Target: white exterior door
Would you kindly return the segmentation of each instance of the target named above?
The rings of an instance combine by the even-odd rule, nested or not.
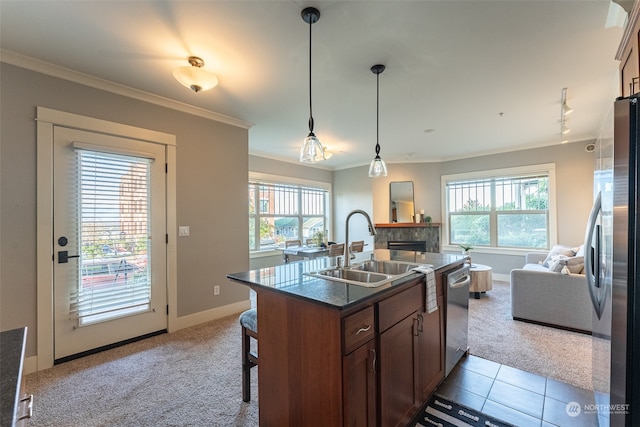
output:
[[[167,253],[165,145],[56,126],[53,137],[53,233],[54,359],[58,360],[108,345],[167,329],[167,288],[166,265]]]

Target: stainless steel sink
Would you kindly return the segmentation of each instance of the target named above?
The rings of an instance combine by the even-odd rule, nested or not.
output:
[[[371,286],[380,282],[385,282],[394,277],[387,274],[381,274],[358,270],[342,268],[335,268],[337,269],[324,270],[317,273],[318,275],[326,277],[330,279],[340,279],[351,282],[356,282],[365,284]]]
[[[328,280],[368,287],[376,287],[413,273],[412,269],[419,266],[419,264],[389,261],[366,261],[347,268],[336,268],[323,270],[309,274],[315,276],[319,276]]]
[[[394,261],[380,261],[370,260],[372,261],[367,261],[354,265],[353,268],[357,270],[367,271],[384,274],[393,275],[400,275],[406,273],[419,266],[418,264]]]

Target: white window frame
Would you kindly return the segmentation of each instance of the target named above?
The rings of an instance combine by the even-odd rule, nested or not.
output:
[[[441,177],[442,237],[443,241],[442,250],[460,252],[460,246],[450,243],[450,227],[447,202],[447,183],[468,180],[475,180],[510,177],[521,175],[546,174],[549,180],[548,239],[549,248],[557,243],[557,215],[556,192],[556,182],[555,163],[541,164],[490,170],[477,171],[457,174],[443,175]],[[529,248],[510,248],[491,246],[483,246],[474,248],[474,252],[500,254],[523,254],[533,250]]]
[[[278,175],[255,172],[250,171],[247,184],[251,182],[270,184],[295,185],[321,189],[327,191],[327,200],[325,210],[325,228],[332,231],[332,184],[327,182],[303,179]],[[257,258],[282,254],[281,250],[276,249],[272,250],[250,250],[250,258]]]

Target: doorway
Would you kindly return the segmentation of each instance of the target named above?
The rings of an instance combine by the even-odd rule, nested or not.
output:
[[[54,321],[54,359],[59,360],[81,353],[166,329],[166,239],[165,177],[165,149],[163,145],[62,127],[54,125],[53,171]]]
[[[38,107],[38,370],[52,366],[56,362],[100,348],[170,329],[169,304],[176,299],[175,275],[168,272],[175,271],[175,233],[168,230],[175,229],[175,175],[168,173],[175,163],[175,137],[171,135]]]

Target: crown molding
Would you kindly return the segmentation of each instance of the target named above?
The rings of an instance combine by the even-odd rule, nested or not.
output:
[[[621,61],[623,58],[624,53],[632,39],[633,30],[638,19],[640,14],[640,2],[635,2],[631,11],[629,14],[619,46],[614,59]]]
[[[201,117],[245,129],[251,128],[253,123],[218,113],[160,96],[102,79],[52,64],[7,50],[0,50],[0,62],[5,63],[47,75],[123,96]]]

